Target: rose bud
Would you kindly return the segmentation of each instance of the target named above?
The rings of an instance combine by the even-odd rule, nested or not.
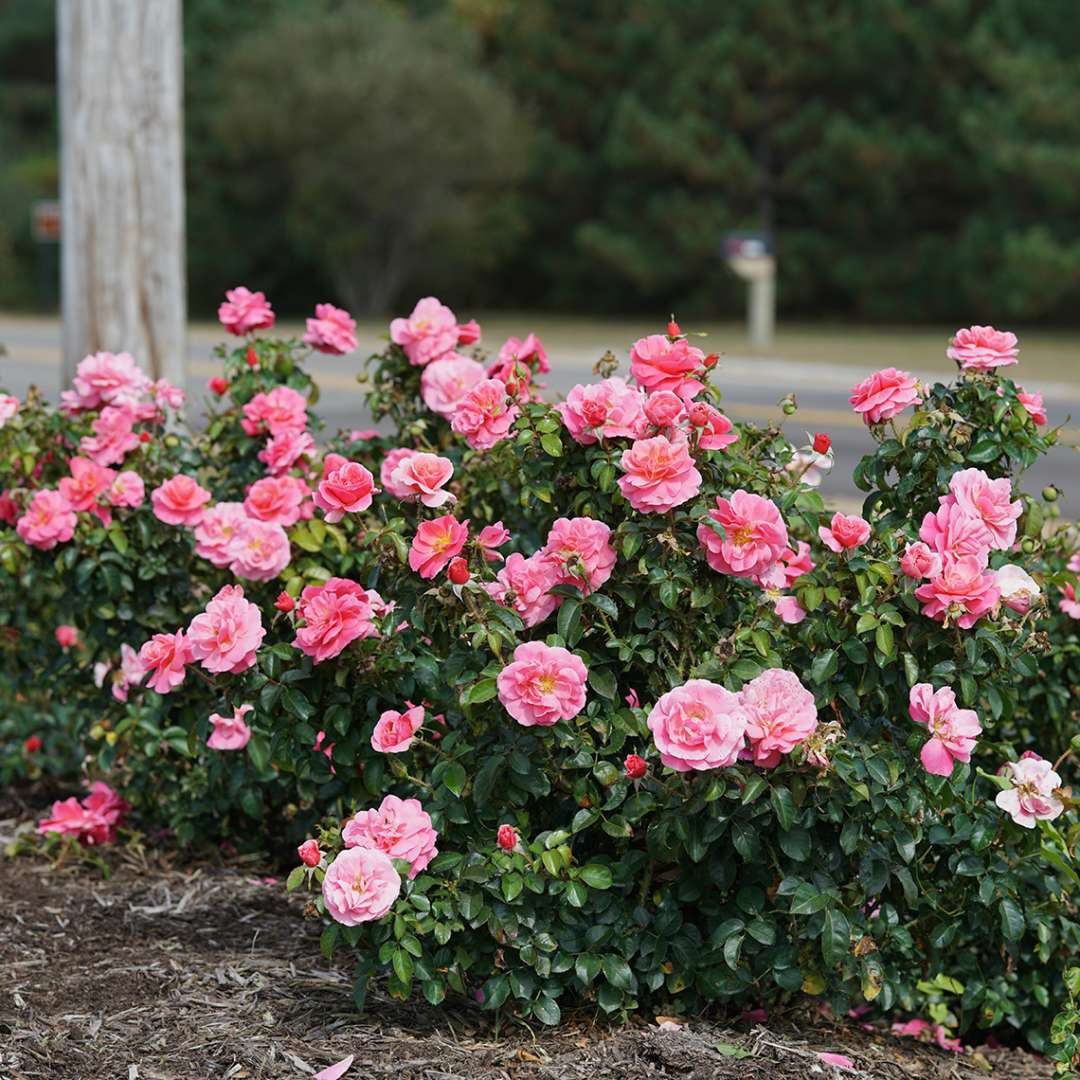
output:
[[[303,864],[309,867],[314,867],[319,865],[322,855],[316,840],[309,838],[302,843],[297,849],[297,853]]]
[[[43,744],[41,738],[35,734],[26,738],[24,742],[24,748],[27,753],[34,753],[42,749]]]
[[[679,325],[672,315],[667,327],[667,333],[668,337],[674,339],[682,336],[682,332]]]
[[[824,454],[828,452],[831,447],[831,438],[825,433],[818,432],[814,434],[813,445],[813,450],[819,454]]]
[[[715,367],[719,360],[719,354],[713,353],[709,353],[704,359],[703,363],[706,370],[710,370]]]
[[[151,435],[147,432],[141,432],[139,435],[139,439],[140,443],[145,444],[151,442]]]
[[[217,376],[210,379],[207,384],[208,389],[218,396],[223,396],[227,391],[229,387],[229,383],[227,379],[221,376]]]
[[[257,353],[254,346],[249,344],[246,351],[246,361],[249,367],[253,368],[257,367],[259,362]]]
[[[295,606],[295,601],[285,590],[279,593],[274,605],[276,609],[282,612],[290,612],[294,610]]]
[[[447,573],[450,581],[455,585],[464,585],[470,578],[470,574],[466,560],[460,557],[455,557],[449,564]]]
[[[516,846],[518,842],[518,837],[515,829],[510,824],[503,824],[498,827],[497,838],[498,845],[506,851],[512,851]]]
[[[625,772],[628,779],[635,780],[641,779],[647,774],[648,768],[647,762],[643,758],[636,754],[631,754],[624,760]]]

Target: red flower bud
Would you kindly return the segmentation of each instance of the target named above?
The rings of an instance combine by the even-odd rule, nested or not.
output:
[[[218,396],[222,396],[228,391],[229,383],[227,379],[221,376],[217,376],[210,379],[207,384],[209,390]]]
[[[151,435],[147,432],[141,432],[139,435],[139,439],[140,443],[145,444],[151,442]]]
[[[813,445],[813,450],[819,454],[824,454],[828,452],[831,446],[831,438],[825,433],[818,432],[814,434]]]
[[[647,774],[648,768],[647,762],[643,758],[636,754],[631,754],[624,760],[625,772],[628,779],[635,780],[641,779]]]
[[[448,569],[448,579],[455,585],[464,585],[470,578],[470,574],[466,560],[460,557],[455,557],[450,563]]]
[[[27,737],[24,743],[24,748],[27,753],[34,753],[42,749],[43,744],[41,739],[37,734]]]
[[[303,864],[309,867],[314,867],[319,865],[322,855],[317,842],[313,839],[308,838],[297,848],[297,853]]]
[[[669,338],[677,338],[683,335],[679,325],[673,315],[667,325],[667,334]]]
[[[259,361],[257,353],[254,345],[248,344],[246,352],[246,361],[249,367],[254,368],[258,366]]]
[[[512,851],[518,843],[518,837],[516,831],[510,824],[503,824],[498,827],[497,838],[498,845],[505,850]]]
[[[275,608],[282,612],[290,612],[294,610],[295,606],[295,601],[285,590],[279,593],[275,603]]]
[[[703,363],[706,370],[710,370],[715,367],[719,360],[719,354],[711,353],[705,356]]]

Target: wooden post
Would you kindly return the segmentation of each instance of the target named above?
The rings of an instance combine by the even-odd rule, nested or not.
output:
[[[61,147],[61,274],[65,386],[82,356],[98,350],[129,351],[148,372],[183,386],[186,318],[182,114],[181,0],[57,0],[57,22]]]

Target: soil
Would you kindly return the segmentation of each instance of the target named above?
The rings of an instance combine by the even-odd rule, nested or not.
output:
[[[1019,1050],[986,1049],[962,1055],[798,1012],[769,1018],[769,1026],[692,1020],[682,1030],[663,1030],[651,1022],[619,1027],[579,1019],[552,1031],[505,1023],[499,1029],[489,1016],[463,1002],[438,1009],[392,1001],[376,987],[369,991],[367,1013],[361,1017],[352,1010],[347,960],[327,962],[318,954],[319,923],[302,919],[303,898],[286,896],[282,882],[248,869],[173,864],[168,857],[128,846],[108,852],[109,877],[92,864],[57,865],[34,855],[0,861],[0,1080],[186,1080],[303,1077],[354,1054],[343,1080],[661,1080],[777,1080],[855,1078],[954,1080],[991,1076],[1016,1080],[1052,1077],[1049,1064]],[[12,841],[19,806],[0,798],[0,847]],[[820,1052],[844,1053],[856,1067],[842,1072],[817,1058]]]

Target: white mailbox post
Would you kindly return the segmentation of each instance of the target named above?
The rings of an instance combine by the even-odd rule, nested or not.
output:
[[[776,295],[776,262],[769,237],[760,233],[732,233],[725,237],[723,251],[730,270],[748,282],[748,299],[747,316],[749,341],[754,349],[763,351],[771,348],[774,339]]]

